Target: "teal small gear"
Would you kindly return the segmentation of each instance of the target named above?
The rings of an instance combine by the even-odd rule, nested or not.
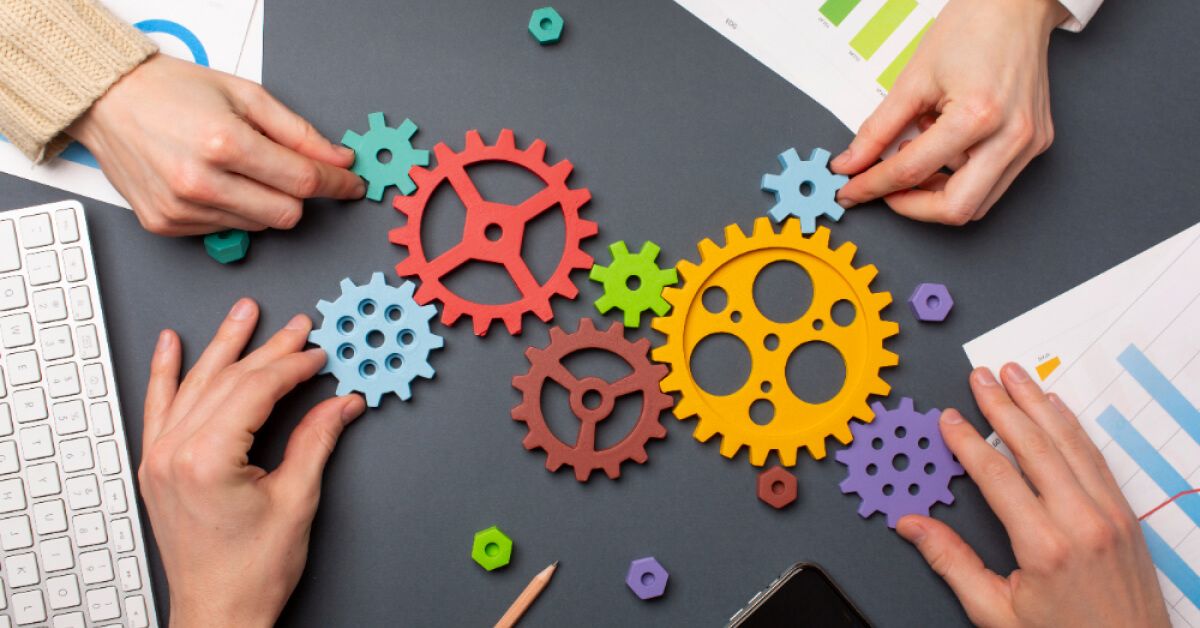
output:
[[[352,130],[346,131],[341,142],[355,152],[355,160],[350,169],[369,183],[366,198],[380,202],[386,189],[394,184],[402,195],[412,194],[417,187],[409,175],[412,166],[427,166],[429,162],[429,151],[413,148],[411,140],[418,129],[417,125],[407,118],[396,128],[387,127],[383,112],[375,112],[368,115],[369,131],[361,135]],[[380,155],[385,151],[391,155],[386,162],[380,161]]]
[[[801,160],[795,148],[791,148],[777,156],[783,171],[779,174],[764,174],[761,181],[762,190],[774,193],[777,202],[768,212],[776,222],[782,222],[791,215],[800,220],[801,229],[804,234],[814,233],[817,226],[817,218],[823,215],[834,221],[839,221],[845,211],[836,201],[836,192],[848,182],[848,177],[831,173],[827,167],[831,154],[822,148],[814,148],[808,160]]]
[[[647,240],[637,254],[631,254],[623,241],[617,241],[608,246],[613,262],[608,266],[594,265],[589,274],[589,278],[602,284],[605,292],[594,304],[601,315],[616,307],[623,311],[625,327],[639,327],[642,312],[649,309],[659,316],[667,315],[671,306],[661,295],[664,288],[676,284],[679,276],[674,268],[662,269],[655,263],[660,251],[660,246]],[[636,285],[630,286],[630,279],[636,279]]]
[[[332,373],[339,382],[336,394],[362,393],[368,406],[377,408],[384,394],[394,392],[403,401],[411,398],[411,382],[417,377],[431,378],[436,374],[428,359],[432,350],[443,348],[443,338],[431,331],[430,320],[438,313],[434,305],[419,306],[413,299],[415,284],[406,281],[398,287],[388,286],[383,273],[375,272],[369,283],[359,286],[347,277],[340,282],[342,293],[335,302],[321,301],[316,306],[323,317],[321,327],[310,332],[309,341],[325,351],[328,359],[321,373]]]

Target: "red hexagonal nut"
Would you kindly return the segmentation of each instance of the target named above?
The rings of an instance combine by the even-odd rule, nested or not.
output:
[[[777,509],[781,509],[795,501],[798,496],[798,479],[784,467],[776,465],[761,472],[758,477],[757,488],[757,493],[760,500]]]

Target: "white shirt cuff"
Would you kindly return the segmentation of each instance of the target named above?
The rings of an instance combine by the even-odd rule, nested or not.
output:
[[[1087,25],[1097,11],[1103,0],[1058,0],[1063,7],[1067,9],[1071,15],[1058,26],[1065,30],[1073,32],[1079,32]]]

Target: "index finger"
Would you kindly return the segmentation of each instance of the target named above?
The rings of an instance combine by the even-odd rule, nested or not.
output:
[[[245,149],[238,152],[239,158],[228,167],[233,171],[260,182],[292,197],[301,199],[319,197],[349,199],[361,197],[365,192],[363,180],[351,171],[301,154],[247,127],[244,133]]]
[[[280,144],[305,156],[337,167],[348,168],[354,160],[354,152],[348,148],[335,145],[319,133],[312,124],[280,102],[262,87],[254,83],[250,83],[241,90],[241,99],[244,105],[246,118],[262,130],[265,135]]]
[[[253,434],[260,428],[269,416],[275,404],[298,385],[316,375],[324,365],[326,358],[324,350],[317,348],[306,351],[288,354],[247,374],[229,394],[224,412],[212,419],[230,432]]]

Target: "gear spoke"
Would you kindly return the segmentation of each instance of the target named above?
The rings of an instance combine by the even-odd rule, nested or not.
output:
[[[428,262],[425,271],[430,278],[440,279],[450,272],[475,258],[469,250],[466,241],[460,243]]]
[[[555,189],[548,186],[514,207],[514,219],[526,224],[560,203],[560,196]]]

